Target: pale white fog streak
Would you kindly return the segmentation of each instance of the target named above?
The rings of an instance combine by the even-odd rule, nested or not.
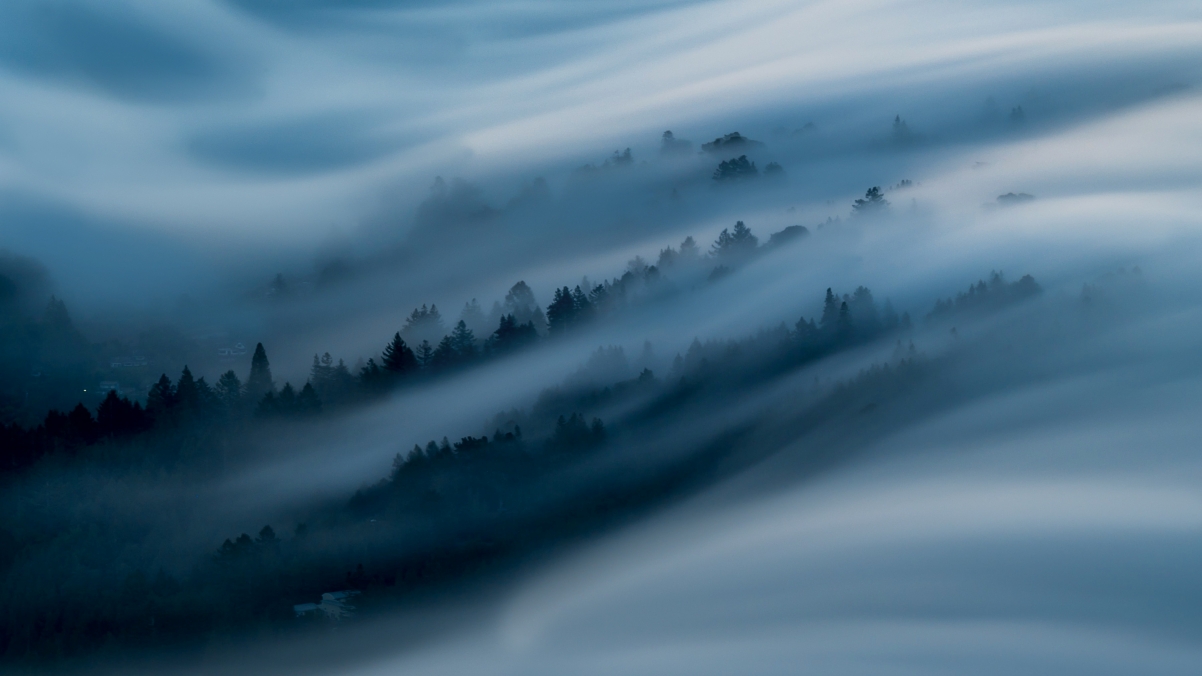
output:
[[[1202,591],[1195,564],[1202,552],[1202,461],[1197,456],[1202,430],[1192,416],[1201,392],[1197,355],[1198,314],[1139,325],[1136,336],[1154,348],[1135,356],[1127,352],[1125,340],[1104,339],[1089,347],[1104,365],[1088,376],[1026,386],[967,405],[908,428],[875,444],[863,461],[806,483],[733,506],[722,488],[650,523],[587,548],[536,577],[509,600],[495,622],[443,645],[346,673],[623,674],[830,673],[863,674],[1015,673],[1064,674],[1190,674],[1202,660],[1198,637]],[[749,491],[781,468],[772,461],[734,482]],[[1051,348],[1052,359],[1068,359],[1065,349]]]
[[[812,118],[826,131],[871,139],[899,111],[924,132],[995,94],[1004,111],[1016,101],[1042,97],[1052,110],[1087,112],[1091,103],[1059,101],[1057,77],[1098,89],[1100,97],[1119,104],[1132,82],[1156,89],[1191,85],[1202,42],[1197,8],[1190,3],[1122,3],[722,2],[616,5],[609,11],[547,3],[453,3],[445,7],[379,3],[367,9],[289,11],[268,3],[244,3],[268,9],[243,12],[238,3],[201,0],[167,4],[134,0],[108,3],[79,0],[79,8],[177,45],[191,64],[176,88],[157,98],[144,89],[164,73],[129,73],[121,54],[66,53],[46,72],[28,68],[22,40],[74,40],[22,1],[9,9],[17,66],[0,72],[0,187],[81,214],[91,235],[156,232],[187,242],[208,265],[235,266],[356,229],[386,208],[406,213],[422,199],[432,174],[462,175],[510,191],[516,169],[529,176],[597,160],[614,148],[634,146],[638,158],[653,156],[658,132],[670,127],[697,143],[738,127],[761,136],[778,123],[794,128]],[[97,266],[123,265],[127,251],[108,252],[97,260],[65,260],[39,236],[49,215],[25,214],[7,219],[8,244],[44,258],[65,287]],[[127,50],[168,73],[175,63],[147,46],[114,42],[111,51]],[[98,293],[86,284],[76,283],[77,294]],[[116,297],[148,292],[122,287]]]
[[[1202,663],[1202,435],[1196,409],[1202,398],[1202,275],[1202,103],[1195,91],[1202,54],[1202,12],[1196,3],[711,2],[615,5],[612,11],[547,3],[392,5],[348,12],[243,11],[238,3],[196,0],[172,4],[127,0],[105,8],[184,41],[216,66],[194,69],[195,88],[156,98],[117,75],[79,65],[46,74],[7,64],[0,71],[0,204],[18,216],[0,223],[0,245],[43,257],[69,295],[112,300],[143,284],[136,264],[153,259],[206,289],[259,276],[268,264],[343,244],[371,273],[280,309],[214,299],[221,320],[280,338],[271,348],[277,381],[301,382],[312,352],[375,355],[413,305],[437,300],[450,324],[473,295],[487,308],[518,278],[529,281],[544,308],[554,287],[619,275],[626,260],[695,236],[702,247],[738,217],[762,239],[790,224],[807,225],[810,235],[728,275],[537,350],[406,392],[307,434],[281,437],[275,454],[182,499],[209,507],[206,537],[245,517],[247,529],[384,477],[395,454],[432,439],[487,433],[494,413],[531,404],[542,389],[562,382],[600,345],[621,345],[633,365],[650,339],[659,377],[693,339],[732,338],[820,313],[825,288],[846,294],[862,283],[919,322],[934,303],[995,270],[1035,276],[1045,291],[1036,312],[1006,314],[982,326],[919,328],[916,346],[935,361],[957,353],[964,398],[915,414],[826,472],[807,472],[805,439],[672,510],[539,563],[510,588],[466,603],[473,617],[416,648],[393,637],[392,618],[369,619],[314,640],[319,647],[369,635],[376,648],[348,667],[310,670],[358,674],[1195,674]],[[435,174],[467,176],[501,205],[526,181],[546,173],[556,202],[508,231],[426,259],[384,264],[371,256],[402,239]],[[655,144],[666,127],[697,145],[736,128],[765,141],[790,172],[785,188],[719,193],[709,185],[710,160],[659,161]],[[891,354],[878,344],[793,373],[696,423],[701,430],[806,400],[813,380],[845,378]],[[636,205],[634,226],[575,195],[570,170],[629,146],[651,164],[601,187],[604,207]],[[1089,331],[1068,315],[1083,288],[1121,270],[1137,279]],[[982,131],[966,121],[994,93],[1003,114],[1019,103],[1047,114],[1020,132]],[[850,199],[906,177],[914,187],[888,192],[893,213],[882,221],[847,219]],[[99,241],[117,232],[148,238],[101,256],[62,245],[80,231]],[[285,668],[241,653],[206,657],[205,673]],[[900,110],[920,135],[914,145],[891,145],[889,123]],[[776,125],[798,128],[813,117],[826,137],[773,139]],[[560,251],[550,240],[598,234],[597,243]],[[1011,191],[1036,195],[1031,203],[1004,208],[996,198]],[[1023,344],[1019,321],[1039,320],[1038,336]],[[662,208],[679,185],[685,206]],[[987,338],[997,328],[1024,349]],[[58,227],[40,208],[81,226]]]
[[[1123,266],[1144,265],[1146,275],[1164,286],[1198,247],[1197,218],[1202,172],[1186,158],[1202,147],[1199,99],[1190,96],[1143,108],[1038,141],[970,149],[927,174],[913,175],[919,186],[896,195],[896,221],[848,224],[814,231],[805,241],[770,254],[718,284],[706,286],[576,336],[569,342],[478,369],[443,383],[409,391],[308,438],[282,440],[282,463],[265,466],[222,487],[223,503],[245,510],[247,498],[257,507],[280,499],[288,503],[316,493],[333,494],[382,478],[396,453],[433,439],[491,432],[492,415],[511,408],[529,406],[541,389],[561,383],[600,345],[622,345],[632,365],[649,339],[658,357],[652,367],[663,378],[674,354],[683,353],[694,338],[739,338],[756,329],[820,314],[821,293],[828,286],[847,293],[862,283],[919,320],[937,297],[949,295],[996,268],[1013,278],[1032,273],[1055,295],[1076,295],[1083,283]],[[534,270],[526,278],[545,289],[570,271],[616,273],[632,247],[622,254],[556,264],[551,272]],[[1041,196],[1030,205],[997,210],[991,197],[1016,188]],[[1167,158],[1156,170],[1173,179],[1141,188],[1149,161],[1134,148]],[[852,371],[889,355],[886,350],[851,356]],[[747,218],[753,225],[779,217],[752,211]],[[381,336],[398,324],[384,321],[368,335]],[[919,340],[923,349],[941,350],[942,339]],[[1104,182],[1128,187],[1122,191],[1097,189]],[[990,159],[989,167],[974,167],[977,156]],[[282,363],[304,364],[304,352]],[[847,366],[822,376],[847,376]],[[649,257],[656,249],[645,244],[642,250]]]
[[[983,338],[978,365],[961,376],[983,392],[932,416],[920,416],[832,471],[800,482],[790,450],[670,512],[540,568],[494,609],[436,644],[344,671],[356,674],[724,674],[728,673],[979,674],[1192,674],[1202,662],[1202,578],[1196,574],[1202,551],[1202,432],[1195,411],[1202,398],[1197,225],[1199,133],[1198,99],[1186,97],[1135,110],[1046,139],[988,149],[989,167],[973,168],[974,150],[919,179],[920,215],[817,232],[803,245],[783,250],[674,305],[587,335],[539,364],[519,358],[418,395],[398,397],[354,424],[387,432],[337,451],[340,461],[359,455],[348,467],[384,469],[393,451],[388,435],[414,442],[481,422],[485,415],[522,400],[571,371],[595,344],[624,344],[632,353],[646,336],[658,337],[661,357],[683,348],[693,336],[739,335],[741,330],[817,313],[820,289],[865,283],[919,316],[933,300],[996,266],[1017,276],[1030,271],[1046,284],[1049,308],[1070,307],[1081,288],[1126,265],[1143,268],[1136,308],[1099,333],[1036,344],[1041,376],[1004,385],[1015,359]],[[886,355],[869,350],[805,372],[763,396],[791,399],[814,374],[843,376]],[[1029,206],[1001,209],[981,205],[1010,188],[1041,195]],[[338,478],[316,450],[294,469],[298,476]],[[956,346],[946,336],[919,332],[916,341],[934,357]],[[284,483],[303,493],[314,486],[302,478]],[[441,401],[456,400],[455,414],[438,411]],[[965,326],[965,341],[989,334]],[[519,372],[521,384],[499,392]]]

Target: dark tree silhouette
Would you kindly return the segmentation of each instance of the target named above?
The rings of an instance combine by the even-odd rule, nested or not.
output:
[[[501,355],[531,345],[537,341],[537,332],[531,322],[519,325],[514,316],[510,314],[501,317],[498,328],[488,339],[485,348],[488,353],[494,355]]]
[[[851,338],[853,330],[853,325],[849,307],[847,302],[843,301],[840,305],[838,316],[836,323],[836,338],[841,342],[846,342]]]
[[[418,370],[419,366],[415,354],[406,344],[398,331],[390,343],[384,348],[381,361],[381,368],[396,377],[400,377]],[[461,319],[459,325],[465,324]]]
[[[433,358],[434,348],[428,340],[423,340],[418,346],[415,352],[415,358],[417,362],[422,369],[426,369],[433,366]]]
[[[826,332],[833,332],[838,316],[839,310],[839,306],[837,298],[831,288],[827,288],[823,306],[823,311],[819,323],[819,327]]]
[[[296,410],[298,414],[306,416],[316,415],[320,413],[322,407],[321,402],[315,389],[310,382],[306,382],[297,398],[296,405]]]
[[[851,321],[861,337],[869,337],[876,334],[880,329],[880,320],[874,299],[869,289],[860,285],[853,293],[848,304]]]
[[[882,212],[888,208],[889,202],[885,200],[879,187],[872,187],[867,190],[863,199],[857,199],[852,203],[853,215],[867,215]]]
[[[150,428],[151,423],[149,417],[139,403],[132,402],[127,397],[118,397],[117,392],[111,389],[105,399],[98,408],[97,421],[101,435],[117,438],[136,434]]]
[[[215,394],[218,401],[226,408],[231,410],[237,407],[241,400],[242,390],[241,382],[233,370],[230,370],[219,377],[215,390]]]
[[[547,309],[547,315],[550,333],[557,334],[564,332],[574,323],[575,315],[575,303],[573,299],[571,290],[566,286],[556,290],[551,303]]]
[[[200,408],[201,404],[201,395],[197,383],[192,374],[189,368],[185,365],[182,373],[176,385],[175,392],[175,399],[178,406],[185,411],[194,411]]]
[[[572,320],[575,324],[582,324],[592,319],[594,315],[594,308],[588,297],[578,284],[572,292],[572,305],[573,307]]]
[[[151,388],[147,396],[147,410],[153,415],[157,417],[165,414],[175,406],[175,392],[171,380],[163,373],[157,382]]]
[[[95,443],[99,436],[99,429],[89,410],[80,402],[66,417],[68,431],[66,438],[71,446],[85,445]]]
[[[702,144],[702,150],[708,152],[713,152],[744,151],[756,147],[763,146],[763,142],[755,141],[743,136],[736,131],[715,139],[714,141]]]
[[[456,325],[449,337],[454,354],[456,363],[463,364],[469,363],[477,356],[476,341],[473,333],[462,319]]]
[[[457,356],[452,338],[448,335],[443,337],[433,352],[431,359],[431,365],[436,370],[445,370],[455,365],[457,361]]]
[[[722,230],[711,249],[711,255],[716,258],[729,259],[742,259],[755,251],[758,245],[758,240],[745,225],[742,221],[737,221],[733,233],[726,229]]]
[[[277,399],[280,411],[284,413],[291,413],[295,411],[296,407],[296,400],[297,396],[295,391],[291,384],[286,382],[284,386],[280,391]]]
[[[328,388],[333,377],[333,357],[327,352],[320,356],[314,355],[311,367],[309,380],[319,392]]]
[[[723,182],[732,182],[757,177],[759,174],[754,162],[749,161],[745,154],[736,158],[720,162],[717,168],[712,175],[713,180]]]
[[[274,392],[275,388],[267,355],[263,345],[260,341],[256,346],[252,358],[250,374],[246,383],[246,394],[251,402],[257,402],[267,393]]]

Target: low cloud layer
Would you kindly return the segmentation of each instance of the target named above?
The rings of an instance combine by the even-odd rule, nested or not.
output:
[[[1202,14],[1193,3],[1164,1],[1136,7],[1090,3],[785,2],[529,3],[232,0],[19,2],[0,10],[0,175],[0,245],[41,294],[63,296],[79,324],[102,337],[163,325],[209,351],[191,367],[212,381],[226,368],[205,337],[266,344],[278,382],[304,383],[314,353],[374,359],[416,306],[438,304],[449,326],[473,298],[486,311],[520,280],[546,309],[557,289],[618,277],[692,235],[703,250],[740,220],[763,242],[790,226],[805,226],[805,237],[763,252],[752,264],[677,272],[673,290],[543,347],[412,388],[302,432],[281,435],[268,451],[197,483],[176,500],[170,551],[182,561],[231,531],[296,520],[315,504],[340,500],[386,475],[396,453],[432,439],[491,433],[495,413],[532,407],[540,392],[574,377],[600,346],[615,346],[663,379],[694,340],[736,339],[823,313],[823,291],[850,293],[861,284],[915,320],[915,349],[945,371],[898,401],[880,400],[881,427],[851,422],[792,438],[796,412],[869,366],[894,359],[895,345],[868,345],[754,384],[733,405],[718,395],[687,410],[695,424],[666,423],[659,435],[703,435],[756,420],[767,454],[673,508],[545,559],[498,586],[426,614],[376,618],[316,642],[338,656],[307,668],[334,673],[848,673],[1191,673],[1198,660],[1199,440],[1190,405],[1198,399],[1199,253]],[[1036,278],[1044,295],[1020,309],[952,326],[923,320],[935,302],[994,272]],[[292,669],[285,644],[207,657],[203,670]],[[852,202],[876,185],[890,205],[879,217],[853,216]],[[438,625],[431,641],[392,648],[396,626]],[[163,505],[162,487],[129,484],[129,505]],[[824,443],[848,452],[843,462],[816,463]],[[636,449],[663,462],[654,433]],[[346,658],[337,641],[372,647]]]

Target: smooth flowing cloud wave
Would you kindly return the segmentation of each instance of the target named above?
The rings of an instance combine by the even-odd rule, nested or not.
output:
[[[1191,673],[1198,661],[1199,553],[1198,432],[1188,405],[1197,399],[1199,157],[1202,133],[1196,84],[1202,29],[1195,4],[832,2],[692,3],[620,7],[401,3],[128,2],[15,4],[2,15],[13,38],[0,60],[0,176],[4,244],[43,257],[67,287],[103,294],[211,288],[228,268],[306,261],[332,223],[340,223],[363,276],[280,308],[242,305],[212,315],[268,335],[278,379],[300,379],[313,351],[340,350],[349,358],[378,349],[413,305],[432,299],[452,311],[477,294],[486,305],[516,279],[528,279],[545,305],[552,285],[616,274],[624,260],[695,235],[703,243],[739,217],[761,234],[838,215],[869,185],[913,178],[915,187],[890,193],[892,219],[830,226],[670,305],[654,305],[532,357],[514,359],[392,400],[309,438],[282,440],[289,455],[196,491],[185,501],[210,507],[206,538],[252,511],[256,523],[381,477],[395,451],[434,436],[474,433],[494,411],[528,403],[605,343],[636,349],[648,338],[665,359],[697,337],[730,337],[817,312],[823,289],[866,285],[915,315],[993,269],[1037,276],[1054,306],[1117,268],[1141,267],[1148,307],[1077,344],[1048,329],[1021,360],[988,340],[961,379],[974,396],[901,425],[834,473],[810,478],[782,457],[667,515],[539,569],[538,577],[425,648],[359,667],[359,673],[1012,673]],[[384,230],[403,242],[434,173],[467,176],[498,206],[537,174],[551,176],[551,205],[514,212],[506,227],[424,261],[377,255]],[[769,142],[764,155],[786,163],[789,180],[778,189],[718,192],[709,188],[713,158],[659,162],[586,184],[569,171],[624,147],[651,159],[667,126],[697,144],[736,128]],[[818,375],[841,378],[882,357],[878,347],[757,391],[746,406],[781,406]],[[931,331],[918,340],[935,357],[955,350],[953,338]],[[99,16],[88,39],[63,46],[78,31],[76,8]],[[889,122],[903,112],[917,139],[891,138]],[[998,194],[1033,193],[1032,203],[1002,208]],[[389,637],[388,622],[344,632]],[[1009,126],[1005,113],[1021,104],[1027,127]],[[815,120],[820,137],[793,134]],[[247,670],[240,657],[220,668]]]
[[[702,3],[599,10],[587,4],[564,5],[554,12],[562,22],[540,22],[547,5],[368,3],[223,3],[200,0],[170,4],[140,2],[15,3],[5,10],[9,49],[0,119],[10,138],[22,140],[4,152],[3,184],[63,200],[88,213],[128,221],[131,227],[271,240],[320,237],[334,223],[352,225],[378,205],[372,195],[401,186],[412,206],[437,168],[479,176],[576,157],[599,142],[621,147],[670,127],[708,128],[706,136],[722,133],[713,121],[765,116],[774,110],[827,109],[831,124],[844,126],[880,112],[867,105],[849,116],[850,105],[889,96],[885,110],[918,109],[933,117],[955,91],[980,90],[984,84],[1024,91],[1062,75],[1093,83],[1091,96],[1118,102],[1150,71],[1158,73],[1152,88],[1191,83],[1187,63],[1197,63],[1198,17],[1188,4],[1160,3],[1133,8],[1090,5],[1090,21],[1079,20],[1080,3],[1000,5],[980,1],[949,12],[941,3]],[[398,54],[353,49],[361,43],[406,44],[419,35],[460,34],[461,54],[450,61],[437,48]],[[296,31],[289,16],[320,16],[322,28]],[[92,15],[83,39],[72,37],[81,19]]]

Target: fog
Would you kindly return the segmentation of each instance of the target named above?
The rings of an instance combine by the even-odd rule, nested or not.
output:
[[[50,357],[15,354],[34,331],[6,318],[39,315],[50,294],[64,301],[94,361],[148,353],[150,363],[102,376],[150,410],[157,375],[243,376],[256,342],[271,356],[272,392],[316,378],[314,354],[343,359],[361,384],[395,331],[418,348],[406,321],[418,306],[436,304],[449,334],[469,301],[480,303],[479,361],[337,403],[312,420],[268,419],[254,400],[227,432],[161,426],[129,443],[131,463],[118,440],[52,457],[4,480],[0,528],[2,603],[28,609],[39,561],[78,560],[71,578],[48,582],[70,625],[112,597],[133,608],[130,575],[167,575],[189,593],[278,594],[244,623],[231,611],[145,611],[169,638],[92,620],[87,651],[9,617],[32,647],[0,653],[14,668],[147,673],[697,674],[1194,673],[1202,660],[1202,468],[1198,427],[1202,181],[1202,12],[1194,3],[782,2],[527,3],[239,0],[19,2],[0,9],[0,281],[0,328],[14,356],[1,365],[0,424],[38,425],[47,409],[100,404],[93,379],[52,379]],[[505,352],[488,341],[509,291],[523,281],[548,317],[558,289],[608,283],[623,293],[619,308],[590,322]],[[478,435],[525,445],[517,481],[492,465],[405,488],[407,449]],[[861,285],[905,322],[798,357],[777,357],[778,344],[836,330],[823,292],[850,302]],[[363,590],[363,612],[327,626],[296,629],[290,613],[318,584]],[[947,301],[997,271],[1011,284],[1031,274],[1038,293],[973,311]],[[221,541],[270,524],[287,556],[224,569]],[[550,461],[568,415],[604,420],[605,436],[572,461]],[[742,222],[759,238],[753,254],[724,254],[715,240]],[[755,179],[722,178],[720,163],[744,155],[759,168]],[[877,213],[852,206],[874,185],[890,204]],[[672,258],[687,236],[701,249],[696,263]],[[736,130],[750,143],[722,146]]]

